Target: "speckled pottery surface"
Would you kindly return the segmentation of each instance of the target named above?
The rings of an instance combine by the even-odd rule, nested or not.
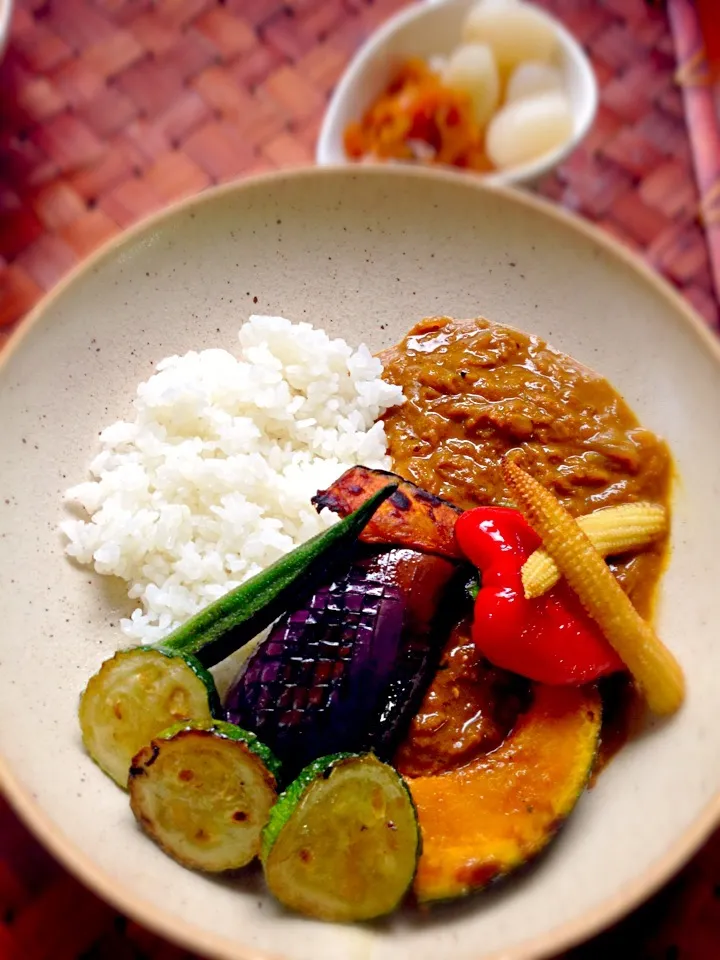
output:
[[[586,226],[533,199],[448,175],[395,169],[327,169],[275,175],[206,194],[131,232],[93,259],[44,301],[3,355],[0,371],[0,581],[3,585],[3,627],[0,633],[0,782],[21,815],[71,870],[119,908],[201,954],[237,960],[430,960],[450,956],[460,960],[540,958],[560,950],[615,919],[660,885],[720,820],[720,730],[716,718],[716,678],[720,673],[720,596],[716,587],[720,446],[715,442],[720,398],[720,347],[679,297],[645,268]],[[166,354],[214,346],[233,347],[238,326],[251,312],[274,313],[314,323],[375,350],[392,343],[425,314],[484,315],[539,335],[608,376],[647,425],[667,438],[677,462],[672,554],[659,605],[658,631],[677,653],[688,675],[689,698],[679,717],[647,731],[620,754],[583,801],[549,854],[524,876],[471,901],[422,915],[409,910],[385,923],[354,928],[319,924],[288,915],[264,893],[260,875],[252,870],[237,881],[213,881],[181,869],[137,831],[124,795],[83,754],[76,722],[77,695],[102,660],[123,644],[116,618],[128,609],[120,590],[66,561],[57,527],[63,516],[62,490],[83,478],[101,426],[128,413],[135,387]]]

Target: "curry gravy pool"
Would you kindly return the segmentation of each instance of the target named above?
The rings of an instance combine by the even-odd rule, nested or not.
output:
[[[618,503],[652,501],[669,507],[672,461],[666,444],[643,426],[607,380],[533,336],[483,319],[457,320],[439,316],[416,323],[401,343],[383,353],[384,379],[403,388],[407,401],[386,414],[385,422],[394,469],[427,490],[466,509],[506,500],[506,489],[498,466],[509,449],[519,449],[518,462],[554,493],[575,517]],[[449,637],[439,670],[396,758],[399,769],[409,777],[454,768],[496,748],[509,733],[527,698],[527,683],[484,662],[469,637],[470,604],[466,616]],[[598,770],[621,747],[639,721],[643,709],[631,683],[623,676],[601,683],[605,710]],[[622,559],[608,559],[610,567],[642,616],[651,615],[654,594],[663,567],[667,537],[647,549]]]

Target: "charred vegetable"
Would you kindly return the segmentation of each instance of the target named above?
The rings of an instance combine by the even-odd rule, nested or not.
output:
[[[450,561],[409,550],[391,550],[357,560],[348,572],[312,595],[303,608],[283,617],[260,646],[226,697],[227,718],[253,731],[277,753],[290,775],[317,757],[339,750],[374,750],[384,758],[389,757],[425,690],[443,642],[442,618],[436,615],[442,596],[456,569]]]
[[[386,761],[392,757],[412,717],[416,712],[438,665],[441,653],[460,604],[464,602],[463,577],[459,565],[439,557],[431,556],[407,549],[394,549],[375,557],[373,564],[379,579],[393,583],[401,590],[406,602],[405,620],[401,648],[376,722],[368,737],[367,747]]]
[[[367,543],[400,545],[454,559],[463,557],[455,540],[454,527],[461,510],[449,502],[433,495],[412,483],[394,474],[361,466],[349,468],[328,490],[319,492],[312,500],[317,509],[327,508],[342,516],[346,516],[375,492],[381,489],[390,481],[397,482],[398,488],[378,510],[361,534],[360,540]]]
[[[243,867],[259,854],[261,833],[276,799],[276,778],[280,765],[269,749],[260,743],[254,735],[227,723],[184,722],[158,735],[133,758],[128,785],[132,811],[145,832],[171,856],[185,866],[208,872],[222,872]]]
[[[262,861],[269,889],[284,905],[303,914],[325,920],[343,922],[366,920],[392,912],[399,904],[413,881],[421,842],[414,807],[401,776],[370,754],[360,756],[342,754],[321,759],[306,768],[281,796],[271,815],[262,837]]]
[[[206,668],[221,661],[254,637],[294,603],[309,594],[337,568],[348,562],[357,537],[376,509],[397,487],[389,483],[349,516],[280,559],[276,563],[195,615],[158,645],[121,651],[105,662],[88,683],[80,701],[79,718],[85,748],[96,763],[121,786],[126,786],[131,758],[159,732],[177,722],[191,718],[207,722],[222,712],[213,680]]]
[[[551,687],[537,684],[529,711],[521,715],[514,731],[499,748],[460,767],[431,775],[423,775],[407,780],[418,814],[423,837],[423,850],[414,884],[415,893],[420,903],[451,899],[476,891],[533,859],[543,850],[575,806],[591,773],[599,741],[601,714],[601,699],[594,688]]]

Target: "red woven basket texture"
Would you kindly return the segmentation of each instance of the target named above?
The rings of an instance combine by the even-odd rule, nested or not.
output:
[[[18,0],[11,43],[0,71],[0,326],[6,332],[37,299],[88,252],[141,217],[183,196],[254,171],[311,162],[317,131],[329,93],[354,50],[378,24],[407,3],[403,0]],[[588,141],[540,188],[544,194],[595,221],[641,253],[685,293],[713,327],[719,321],[698,207],[680,94],[674,83],[674,51],[665,13],[638,0],[545,0],[545,6],[558,13],[590,51],[602,89],[602,105]]]

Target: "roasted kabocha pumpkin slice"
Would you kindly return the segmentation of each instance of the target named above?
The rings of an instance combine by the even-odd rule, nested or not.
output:
[[[475,892],[532,860],[542,851],[571,812],[582,793],[591,772],[599,742],[602,701],[594,688],[535,686],[532,706],[520,716],[512,733],[498,749],[463,766],[434,775],[406,779],[418,814],[424,844],[414,883],[415,896],[422,903],[453,899]]]

